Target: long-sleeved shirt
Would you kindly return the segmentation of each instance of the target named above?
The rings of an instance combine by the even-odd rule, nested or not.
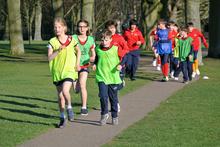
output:
[[[200,47],[200,40],[199,39],[201,38],[203,43],[206,48],[208,48],[208,45],[204,36],[199,30],[194,28],[191,32],[188,33],[188,36],[192,38],[193,40],[192,44],[193,48],[194,51],[198,51]]]
[[[138,50],[140,46],[138,44],[137,46],[137,41],[140,41],[142,45],[145,41],[142,34],[138,28],[136,28],[133,32],[129,29],[125,31],[125,33],[123,35],[124,38],[127,42],[127,46],[128,44],[129,51]]]
[[[122,36],[118,34],[114,34],[113,36],[112,34],[112,44],[118,47],[118,54],[120,58],[120,61],[129,51],[129,47],[128,49],[127,43]]]

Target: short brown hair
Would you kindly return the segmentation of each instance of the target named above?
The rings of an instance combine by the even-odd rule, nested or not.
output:
[[[112,32],[108,30],[104,30],[101,36],[103,38],[108,37],[112,38]]]

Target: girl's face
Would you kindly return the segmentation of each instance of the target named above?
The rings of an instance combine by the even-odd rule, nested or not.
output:
[[[82,35],[86,35],[89,28],[87,24],[84,22],[80,22],[78,28],[80,34]]]
[[[112,25],[108,27],[108,30],[112,32],[112,36],[113,35],[116,33],[116,29],[114,25]]]
[[[61,23],[59,22],[55,22],[54,27],[55,34],[58,36],[65,34],[66,27]]]
[[[102,42],[103,47],[110,47],[112,39],[110,36],[105,36],[107,37],[103,37],[101,40],[101,44]]]

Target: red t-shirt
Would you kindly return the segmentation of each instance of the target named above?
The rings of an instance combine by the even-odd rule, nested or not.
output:
[[[177,32],[173,30],[172,29],[169,33],[169,38],[171,39],[172,43],[172,50],[174,50],[175,46],[175,39],[177,36],[178,32]]]
[[[142,34],[139,30],[139,29],[136,28],[132,33],[130,29],[125,31],[124,35],[123,33],[124,38],[127,42],[127,44],[130,52],[131,51],[139,49],[139,47],[136,43],[137,41],[141,41],[141,43],[142,45],[145,41]]]
[[[206,48],[208,48],[208,45],[204,36],[199,30],[194,28],[191,33],[190,31],[188,35],[189,36],[193,39],[192,45],[194,50],[194,51],[198,51],[200,47],[200,42],[199,38],[201,38],[203,43]]]
[[[118,47],[118,54],[121,60],[123,58],[125,54],[129,52],[129,47],[128,49],[127,43],[122,36],[118,34],[114,34],[113,36],[112,34],[112,44]]]

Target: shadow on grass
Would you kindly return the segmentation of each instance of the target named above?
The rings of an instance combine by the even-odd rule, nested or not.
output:
[[[48,126],[52,125],[54,126],[57,124],[51,123],[47,123],[39,122],[35,122],[24,120],[15,119],[9,118],[4,117],[0,116],[0,119],[3,120],[14,122],[23,123],[33,124],[38,125],[44,125]]]
[[[49,100],[41,98],[30,97],[26,96],[20,96],[14,95],[0,94],[0,96],[10,97],[11,98],[15,98],[29,100],[35,100],[40,101],[53,103],[57,103],[57,101]]]
[[[14,101],[4,100],[0,100],[0,103],[12,104],[13,105],[23,106],[31,108],[41,108],[35,104],[32,104],[22,103]]]
[[[2,110],[13,112],[18,113],[30,115],[39,117],[44,118],[51,118],[58,119],[59,117],[46,114],[34,112],[34,111],[27,110],[23,110],[8,108],[0,108]]]

